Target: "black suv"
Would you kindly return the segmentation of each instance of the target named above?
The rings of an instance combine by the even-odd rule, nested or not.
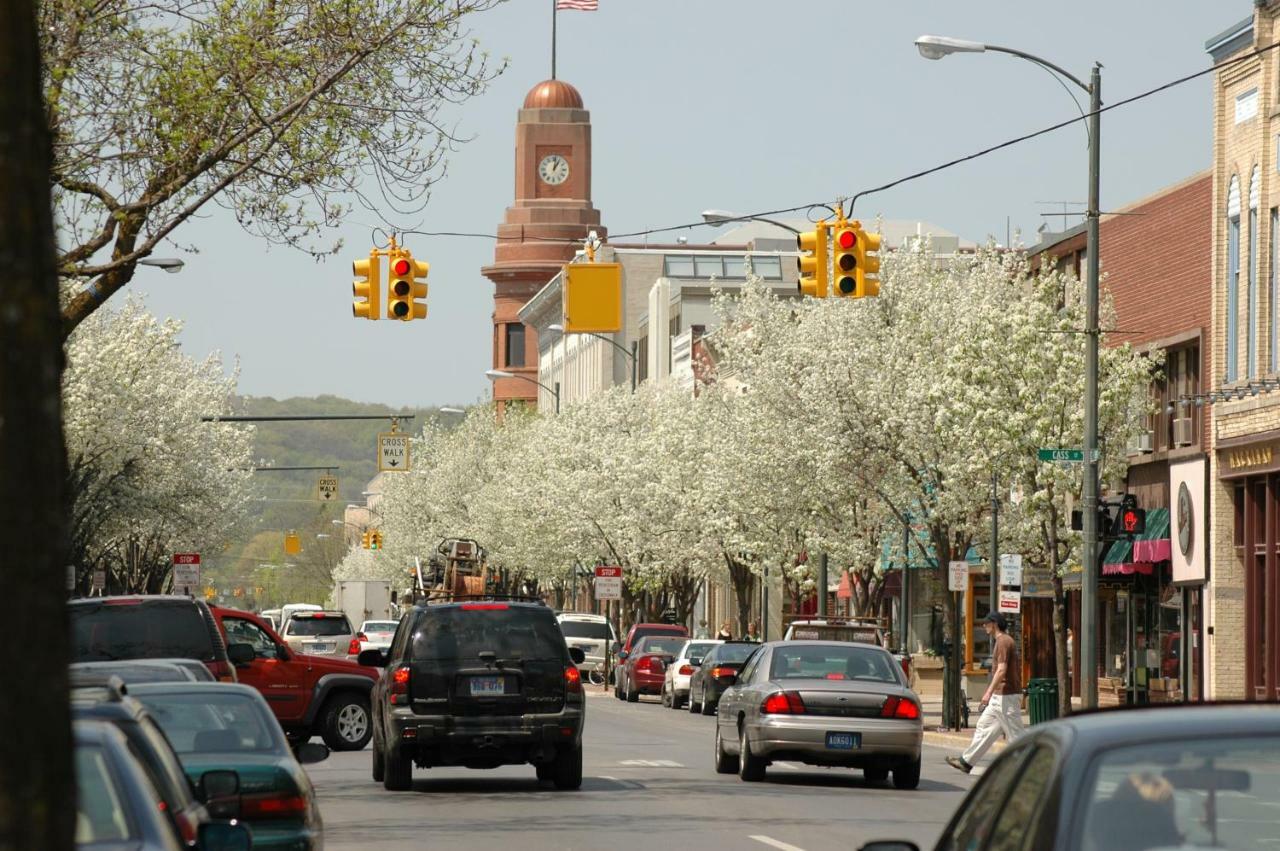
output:
[[[210,609],[204,601],[182,596],[155,595],[78,598],[68,601],[72,631],[72,662],[92,662],[155,658],[185,658],[202,661],[218,681],[237,682],[234,664],[253,660],[252,647],[236,646],[230,655]]]
[[[403,615],[389,650],[365,650],[358,656],[361,664],[386,668],[371,695],[373,722],[372,775],[389,790],[409,789],[413,765],[489,768],[513,764],[534,764],[539,780],[551,780],[559,789],[577,789],[582,783],[582,737],[585,718],[585,702],[578,665],[584,661],[581,649],[568,648],[552,611],[541,602],[525,598],[454,598],[420,604]]]

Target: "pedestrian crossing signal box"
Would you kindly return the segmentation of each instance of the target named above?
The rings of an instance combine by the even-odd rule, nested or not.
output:
[[[563,313],[562,325],[565,333],[615,333],[622,330],[622,296],[621,265],[616,263],[583,262],[569,264],[563,267],[562,305]]]

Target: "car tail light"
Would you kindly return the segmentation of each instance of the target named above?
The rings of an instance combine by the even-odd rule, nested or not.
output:
[[[566,691],[570,693],[581,693],[582,689],[581,682],[581,674],[579,670],[576,666],[570,666],[565,669],[564,675],[566,686]]]
[[[792,691],[772,693],[764,702],[761,707],[761,713],[766,714],[806,714],[806,709],[798,692]]]
[[[881,711],[881,717],[889,718],[910,719],[920,719],[920,708],[911,698],[903,698],[895,696],[891,696],[886,699]]]
[[[234,683],[238,681],[234,668],[228,663],[216,660],[205,663],[217,682],[227,682]]]
[[[693,665],[686,664],[681,666],[678,673],[682,676],[689,676],[693,674],[694,670]]]
[[[725,666],[716,666],[711,669],[710,674],[713,679],[722,679],[727,677],[736,676],[737,672],[736,668]]]
[[[509,609],[509,605],[504,603],[470,603],[461,605],[461,610],[505,610]]]
[[[652,657],[644,656],[639,659],[636,664],[636,670],[639,671],[647,672],[651,671],[652,665]]]
[[[361,637],[356,637],[350,641],[347,652],[348,655],[358,655],[361,651]]]
[[[307,798],[297,794],[266,793],[241,795],[240,817],[247,821],[286,818],[295,818],[305,813],[308,807]]]
[[[830,672],[825,675],[824,679],[835,681],[842,681],[847,679],[845,674],[838,672]]]
[[[410,666],[402,665],[394,670],[391,675],[391,683],[388,691],[390,704],[398,705],[406,705],[410,702],[408,696],[411,674]]]
[[[181,811],[175,811],[173,815],[180,832],[183,842],[190,846],[194,847],[197,840],[199,826],[197,821],[191,814]]]

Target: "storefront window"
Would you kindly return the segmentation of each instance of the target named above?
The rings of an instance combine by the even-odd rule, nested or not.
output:
[[[1106,608],[1104,654],[1103,666],[1107,677],[1116,678],[1127,684],[1128,680],[1128,625],[1130,596],[1127,589],[1118,589],[1111,592]]]

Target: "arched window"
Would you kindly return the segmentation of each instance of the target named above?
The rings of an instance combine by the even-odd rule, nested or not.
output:
[[[1234,383],[1238,378],[1238,302],[1239,290],[1240,218],[1241,204],[1239,182],[1237,176],[1232,176],[1229,186],[1227,208],[1227,237],[1225,323],[1225,381]]]
[[[1259,324],[1258,260],[1259,208],[1260,182],[1259,168],[1255,165],[1250,178],[1249,199],[1247,289],[1247,378],[1252,379],[1257,377]]]

